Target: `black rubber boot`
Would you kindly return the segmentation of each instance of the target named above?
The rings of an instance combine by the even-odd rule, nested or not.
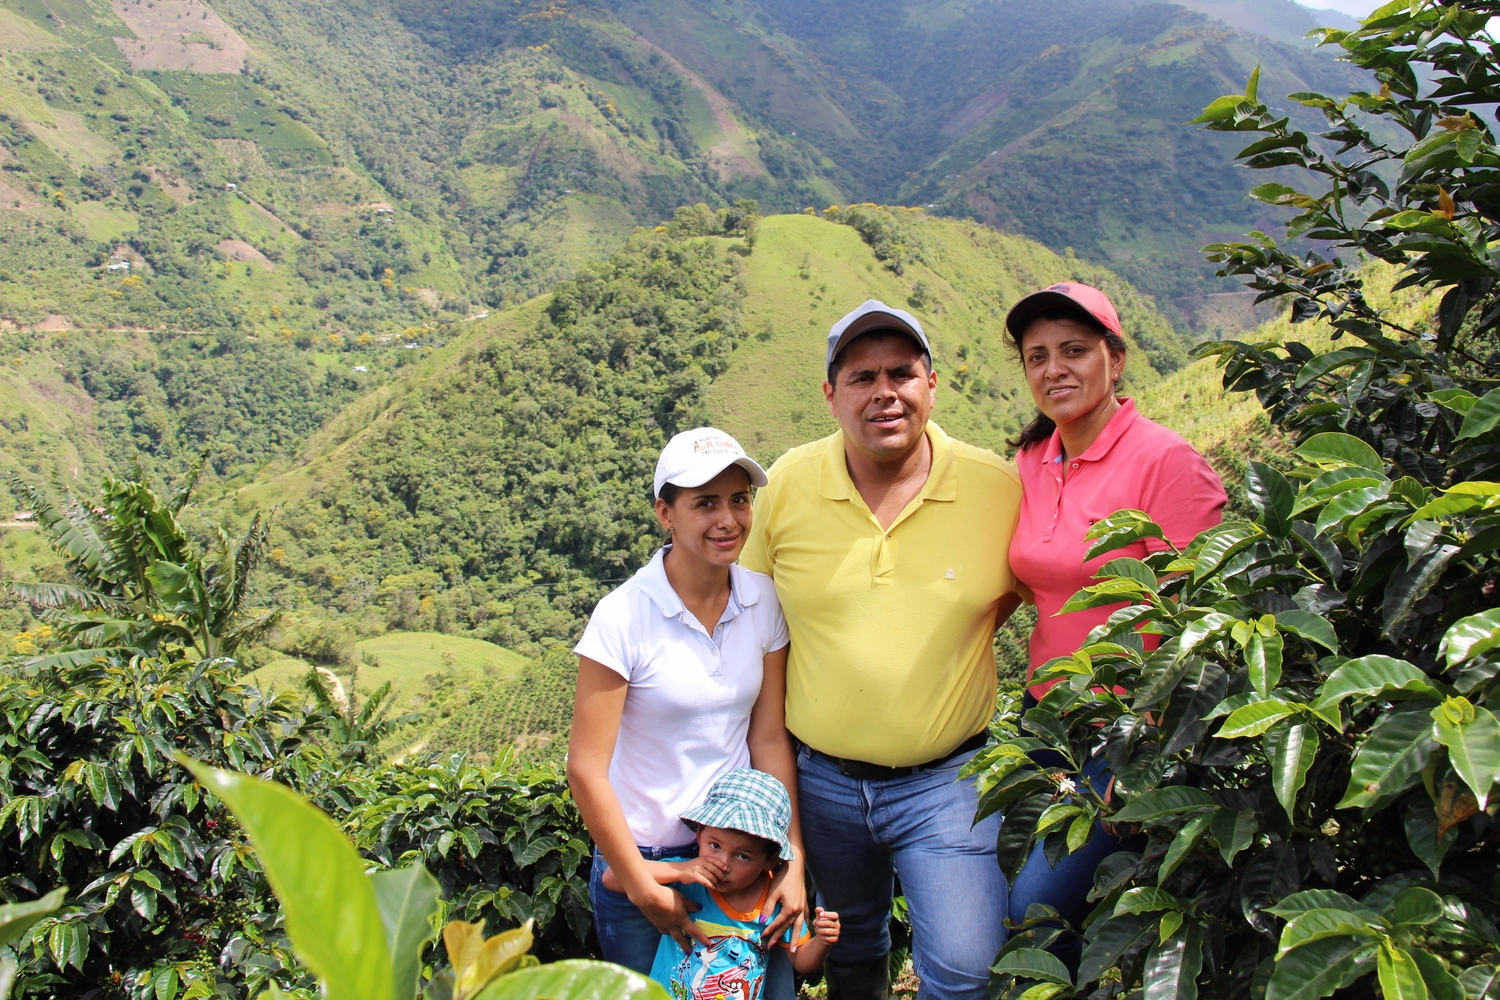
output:
[[[828,987],[827,1000],[890,1000],[891,995],[888,960],[888,955],[878,959],[848,964],[838,964],[831,961],[826,962],[824,968],[825,977]]]

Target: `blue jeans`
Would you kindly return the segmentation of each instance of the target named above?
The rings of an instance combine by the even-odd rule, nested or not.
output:
[[[1075,973],[1081,958],[1082,944],[1078,934],[1093,905],[1086,899],[1093,886],[1095,870],[1103,859],[1127,846],[1105,829],[1102,823],[1096,823],[1088,839],[1080,849],[1059,859],[1055,867],[1048,864],[1042,843],[1035,847],[1010,891],[1011,920],[1017,923],[1024,921],[1028,906],[1041,904],[1052,908],[1071,925],[1073,933],[1065,933],[1047,949],[1060,959]],[[1083,782],[1098,795],[1104,795],[1111,777],[1106,760],[1100,755],[1086,761],[1082,769]],[[1063,764],[1062,757],[1051,751],[1038,751],[1032,755],[1045,765],[1056,766]]]
[[[889,924],[894,878],[898,878],[908,905],[913,934],[913,960],[924,1000],[988,1000],[988,968],[1006,937],[1007,885],[995,859],[1000,817],[995,814],[974,825],[978,799],[973,779],[957,781],[958,770],[972,752],[901,778],[877,781],[853,779],[803,745],[798,752],[800,813],[809,869],[818,888],[818,904],[841,914],[842,932],[829,960],[843,965],[880,959],[890,950]]]
[[[649,976],[663,935],[624,893],[608,889],[603,885],[602,878],[609,865],[595,848],[589,883],[589,895],[602,958]],[[768,958],[766,987],[761,1000],[793,1000],[795,990],[793,970],[785,948],[771,948]],[[642,858],[654,861],[683,860],[697,855],[697,843],[676,848],[640,847]]]
[[[605,888],[602,878],[609,865],[595,848],[589,886],[589,894],[601,955],[604,960],[627,967],[644,975],[649,975],[658,947],[663,935],[624,893]],[[651,861],[666,861],[681,860],[697,856],[697,844],[693,843],[682,848],[640,847],[642,857]]]

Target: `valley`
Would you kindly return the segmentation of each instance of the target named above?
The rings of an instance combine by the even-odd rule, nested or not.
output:
[[[658,541],[640,485],[666,436],[696,422],[724,426],[764,462],[832,428],[819,388],[822,333],[866,296],[910,308],[932,332],[943,385],[936,417],[951,434],[1003,453],[1032,408],[1000,323],[1019,294],[1064,277],[1104,287],[1120,306],[1134,351],[1129,388],[1232,466],[1244,428],[1187,352],[1197,340],[1255,327],[1273,316],[1211,277],[1196,248],[1209,239],[1272,223],[1280,211],[1246,200],[1228,165],[1233,143],[1179,125],[1261,63],[1267,89],[1347,88],[1352,71],[1299,41],[1312,16],[1285,1],[1252,10],[1232,0],[1166,5],[1109,0],[877,3],[862,7],[707,0],[568,2],[289,5],[276,0],[2,0],[0,47],[0,471],[88,492],[101,475],[136,469],[170,483],[207,461],[189,523],[198,531],[274,509],[275,530],[254,599],[288,610],[280,629],[245,658],[255,680],[289,686],[312,663],[334,670],[362,697],[390,677],[395,714],[420,703],[443,717],[439,742],[480,750],[565,729],[566,649],[597,599],[645,560]],[[4,574],[16,580],[58,579],[62,568],[23,521],[0,527]],[[374,647],[419,648],[427,635],[480,645],[401,656]],[[11,635],[28,628],[29,612],[12,600],[0,612]],[[520,697],[512,716],[474,707],[481,690],[492,703]],[[1017,628],[997,648],[1013,671]]]

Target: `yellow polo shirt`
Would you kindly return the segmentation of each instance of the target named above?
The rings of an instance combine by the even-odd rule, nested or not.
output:
[[[983,729],[993,713],[996,681],[992,644],[999,602],[1018,587],[1008,563],[1008,547],[1018,519],[1022,490],[1016,470],[996,454],[950,439],[935,423],[928,423],[933,465],[922,491],[884,531],[848,476],[842,432],[792,450],[775,463],[755,502],[753,527],[740,564],[773,577],[791,634],[786,711],[787,727],[799,739],[826,754],[889,766],[910,766],[940,757]]]

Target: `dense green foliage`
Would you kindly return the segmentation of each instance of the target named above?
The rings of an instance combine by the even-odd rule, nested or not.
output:
[[[1500,600],[1500,485],[1489,481],[1500,441],[1492,278],[1481,243],[1493,222],[1484,200],[1500,161],[1473,110],[1496,100],[1487,0],[1388,4],[1355,32],[1326,35],[1383,82],[1381,92],[1337,101],[1311,93],[1294,98],[1326,111],[1352,162],[1334,161],[1257,101],[1256,86],[1213,102],[1200,119],[1221,130],[1270,133],[1242,152],[1253,168],[1304,162],[1333,183],[1316,198],[1270,183],[1256,195],[1306,210],[1288,228],[1406,265],[1405,285],[1447,288],[1429,332],[1403,329],[1364,300],[1358,278],[1341,260],[1294,256],[1259,233],[1253,242],[1208,248],[1228,273],[1247,274],[1267,297],[1295,293],[1294,319],[1321,315],[1365,346],[1316,351],[1302,343],[1207,345],[1222,360],[1226,389],[1255,392],[1274,424],[1297,441],[1289,475],[1252,460],[1244,485],[1256,519],[1230,522],[1145,560],[1115,559],[1064,610],[1126,604],[1076,654],[1049,662],[1038,675],[1061,681],[1019,723],[1022,732],[979,760],[983,812],[1004,810],[1001,863],[1014,874],[1037,843],[1054,859],[1081,846],[1099,818],[1139,835],[1140,849],[1120,852],[1099,865],[1091,898],[1099,902],[1086,927],[1059,930],[1036,921],[1004,948],[995,968],[1001,991],[1040,980],[1035,996],[1127,995],[1317,1000],[1374,976],[1385,998],[1486,998],[1500,979],[1494,786],[1500,779]],[[1162,532],[1141,511],[1120,511],[1091,530],[1092,557]],[[1351,117],[1357,106],[1409,131],[1406,148],[1383,147]],[[1082,933],[1087,943],[1077,975],[1045,950],[1062,933]],[[1115,776],[1107,789],[1079,777],[1086,760],[1102,756]],[[1370,168],[1384,159],[1403,162],[1395,189]],[[1039,765],[1030,754],[1044,748],[1060,754],[1060,766]],[[1144,650],[1140,628],[1163,637],[1157,650]]]
[[[257,515],[237,545],[219,528],[210,551],[199,554],[175,518],[190,498],[196,479],[196,470],[187,483],[164,503],[140,474],[132,480],[105,479],[98,507],[69,494],[61,510],[41,493],[17,480],[11,489],[26,498],[51,546],[66,561],[69,583],[9,584],[11,592],[45,611],[44,618],[69,647],[65,651],[28,661],[29,669],[84,663],[99,657],[154,655],[168,642],[189,649],[203,660],[234,655],[239,646],[254,643],[276,623],[278,611],[249,608],[247,598],[250,577],[265,547],[270,523]]]
[[[69,992],[105,983],[129,996],[148,996],[161,980],[191,992],[194,982],[213,987],[221,976],[241,995],[253,995],[273,975],[289,986],[305,975],[292,960],[264,879],[250,861],[241,836],[203,798],[191,777],[170,759],[184,748],[204,760],[283,777],[316,772],[318,753],[312,744],[320,722],[305,715],[295,699],[268,700],[232,681],[233,661],[212,660],[195,663],[138,657],[119,662],[47,670],[30,679],[0,674],[0,704],[4,715],[0,829],[7,900],[26,899],[57,886],[69,887],[68,905],[36,928],[24,956],[20,994]]]
[[[195,776],[226,804],[246,830],[283,910],[288,933],[298,953],[319,976],[319,994],[332,1000],[408,1000],[584,1000],[606,996],[632,1000],[666,1000],[663,987],[630,970],[596,961],[562,961],[542,969],[531,954],[533,922],[486,939],[482,924],[449,919],[442,929],[442,940],[450,965],[435,971],[423,961],[426,948],[437,935],[436,922],[443,910],[438,883],[419,860],[403,868],[366,873],[364,861],[331,819],[287,787],[236,772],[209,767],[179,755]]]
[[[269,889],[241,834],[174,759],[179,754],[279,779],[338,815],[355,842],[380,867],[425,862],[457,909],[496,928],[534,922],[543,955],[576,954],[587,934],[586,888],[579,873],[589,847],[560,775],[504,755],[492,766],[432,753],[384,764],[376,746],[390,724],[381,717],[382,689],[363,702],[337,703],[325,690],[310,705],[294,690],[270,698],[237,680],[240,668],[226,653],[269,622],[270,613],[240,621],[240,606],[265,530],[256,517],[245,541],[207,565],[191,555],[179,519],[187,489],[163,504],[142,481],[107,481],[99,510],[74,503],[70,518],[36,498],[47,531],[81,585],[21,587],[23,596],[49,604],[53,648],[9,658],[0,676],[0,895],[22,901],[58,885],[70,888],[67,905],[37,925],[22,944],[21,992],[71,993],[91,983],[131,997],[256,996],[267,983],[308,989],[313,980],[291,952]]]
[[[347,476],[286,513],[283,567],[321,590],[317,603],[364,602],[372,590],[398,615],[408,596],[414,620],[438,588],[450,604],[460,598],[457,622],[505,646],[528,651],[544,636],[566,636],[610,583],[622,580],[648,557],[657,542],[647,498],[640,492],[667,437],[700,421],[702,395],[742,335],[738,259],[712,240],[676,240],[665,234],[641,233],[623,251],[558,286],[544,312],[517,340],[470,352],[439,378],[411,383],[399,403],[400,418],[372,427],[348,461]]]
[[[506,759],[486,768],[457,758],[362,764],[347,763],[328,715],[309,711],[295,693],[270,699],[234,681],[234,662],[135,659],[47,670],[30,679],[0,673],[0,842],[6,899],[28,899],[57,885],[69,886],[68,906],[38,926],[24,952],[22,991],[65,992],[106,981],[127,996],[172,995],[167,982],[194,995],[256,996],[265,982],[310,986],[306,972],[289,951],[280,914],[241,834],[170,758],[179,750],[226,767],[277,777],[335,813],[367,856],[381,866],[422,861],[436,874],[456,911],[498,929],[534,919],[543,955],[578,954],[587,931],[586,890],[578,870],[589,848],[560,776]]]

